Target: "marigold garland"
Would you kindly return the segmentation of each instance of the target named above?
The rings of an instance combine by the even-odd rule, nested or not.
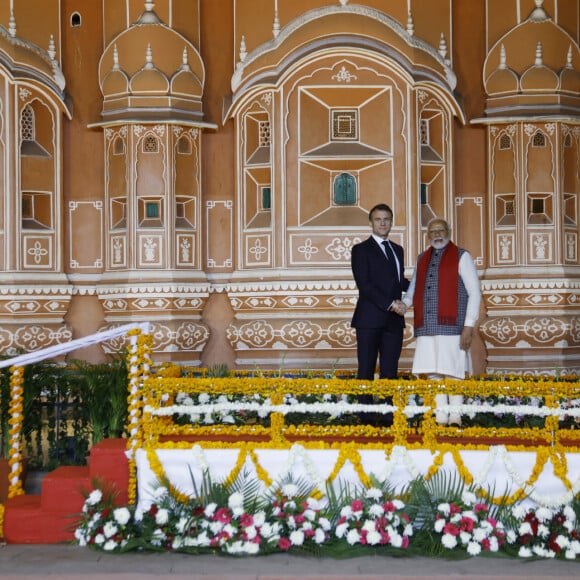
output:
[[[23,468],[22,463],[22,445],[21,436],[23,417],[23,378],[24,372],[22,367],[11,366],[10,371],[10,386],[11,398],[8,411],[9,417],[8,423],[11,426],[9,430],[9,465],[10,466],[8,496],[9,498],[24,494],[21,476]]]
[[[143,430],[142,426],[143,416],[142,410],[143,406],[143,400],[142,387],[150,375],[152,364],[151,354],[153,343],[151,335],[142,333],[140,327],[128,331],[129,345],[127,352],[128,382],[128,427],[129,437],[127,441],[127,448],[130,453],[129,460],[129,476],[128,495],[130,503],[135,503],[137,490],[135,452],[138,448],[143,446]]]

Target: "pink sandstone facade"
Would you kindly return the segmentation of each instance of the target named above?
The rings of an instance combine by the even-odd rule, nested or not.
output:
[[[231,368],[355,368],[354,333],[349,324],[357,294],[350,270],[350,248],[369,235],[368,209],[384,201],[395,210],[392,238],[405,247],[408,277],[426,242],[426,225],[431,216],[444,216],[451,222],[453,239],[471,251],[480,273],[484,298],[474,356],[478,373],[580,373],[580,278],[579,253],[580,195],[580,0],[366,0],[7,0],[0,1],[0,354],[31,351],[132,321],[152,321],[156,359],[208,366],[224,362]],[[122,341],[80,351],[74,356],[96,361],[124,347]],[[401,371],[410,368],[413,350],[412,318],[409,314]]]

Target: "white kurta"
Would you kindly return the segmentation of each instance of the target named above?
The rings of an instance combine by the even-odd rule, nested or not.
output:
[[[472,367],[470,354],[460,348],[460,335],[445,336],[444,335],[417,337],[412,370],[413,374],[438,374],[463,379],[467,373],[472,373]],[[468,294],[468,299],[465,322],[465,326],[475,326],[478,318],[481,299],[481,293],[478,274],[471,256],[466,250],[461,257],[459,263],[459,272]],[[402,301],[409,307],[412,305],[417,273],[416,268],[409,287]]]

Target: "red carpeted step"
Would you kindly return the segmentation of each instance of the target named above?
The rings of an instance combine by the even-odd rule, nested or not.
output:
[[[127,446],[127,439],[118,438],[116,439],[106,439],[93,446],[90,452],[89,467],[91,480],[96,479],[104,481],[118,492],[117,501],[119,505],[125,505],[128,501],[129,471],[129,465],[127,457],[125,454]]]
[[[61,466],[46,475],[42,483],[41,498],[41,507],[45,510],[63,512],[67,514],[77,514],[81,512],[85,497],[92,489],[90,477],[89,468],[82,466]]]
[[[63,542],[68,542],[74,539],[74,531],[76,515],[72,516],[59,511],[41,509],[41,497],[37,495],[22,495],[8,499],[5,504],[4,525],[4,537],[7,542],[13,544],[53,544]]]

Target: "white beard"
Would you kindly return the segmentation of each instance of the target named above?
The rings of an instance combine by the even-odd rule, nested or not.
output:
[[[434,249],[438,250],[442,249],[448,244],[450,240],[447,238],[439,238],[431,241],[431,245]]]

